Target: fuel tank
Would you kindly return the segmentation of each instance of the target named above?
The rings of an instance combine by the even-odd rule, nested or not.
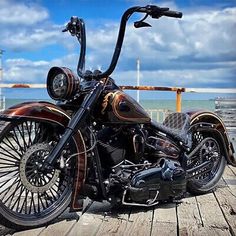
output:
[[[139,123],[143,124],[146,123],[150,123],[151,119],[148,114],[140,104],[134,99],[122,91],[120,90],[113,90],[115,91],[110,91],[104,96],[102,104],[102,110],[101,112],[103,117],[103,121],[105,120],[106,122],[113,123],[120,123],[124,124],[125,123],[130,124],[135,123],[135,124]]]

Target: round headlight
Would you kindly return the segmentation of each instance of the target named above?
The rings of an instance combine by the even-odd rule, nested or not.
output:
[[[55,100],[66,100],[72,98],[78,90],[79,88],[79,78],[73,74],[73,73],[70,69],[63,67],[53,67],[49,70],[47,78],[47,90],[50,97]]]

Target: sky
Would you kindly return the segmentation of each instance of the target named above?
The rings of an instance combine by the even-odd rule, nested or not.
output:
[[[163,17],[159,20],[147,19],[152,26],[151,28],[134,29],[133,25],[134,21],[141,18],[140,14],[132,17],[128,24],[122,52],[116,69],[112,75],[118,85],[136,85],[136,60],[140,58],[141,78],[141,85],[186,87],[191,88],[195,87],[210,88],[236,88],[236,0],[177,0],[173,1],[139,0],[27,0],[0,0],[0,49],[5,50],[2,57],[3,73],[3,83],[45,83],[48,71],[53,66],[66,66],[75,71],[79,53],[79,46],[75,38],[66,33],[61,32],[65,24],[69,21],[70,17],[76,15],[86,21],[87,42],[86,69],[98,69],[105,70],[110,62],[116,41],[120,18],[126,9],[133,6],[143,6],[150,4],[168,7],[173,10],[183,11],[183,18],[179,19]],[[25,92],[14,92],[7,90],[7,96],[14,97],[14,96],[25,97]],[[45,97],[45,91],[41,92],[28,92],[29,96]]]

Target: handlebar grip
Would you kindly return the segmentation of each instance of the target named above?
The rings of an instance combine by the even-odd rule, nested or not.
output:
[[[165,16],[177,18],[182,18],[182,14],[183,16],[182,12],[173,11],[169,11],[168,9],[168,11],[164,11],[162,14]]]

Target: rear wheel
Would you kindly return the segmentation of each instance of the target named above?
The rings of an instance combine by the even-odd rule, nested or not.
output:
[[[62,170],[57,169],[45,170],[41,168],[47,156],[53,147],[59,140],[63,131],[60,126],[36,121],[22,121],[17,123],[1,122],[0,143],[0,209],[1,223],[5,223],[9,227],[33,227],[45,224],[54,219],[64,211],[70,202],[72,191],[72,187],[73,165],[71,160],[68,167]],[[67,148],[64,153],[64,155],[72,154],[77,152],[75,143],[70,143],[70,150]]]
[[[226,159],[223,155],[222,144],[220,137],[212,133],[205,131],[195,131],[193,134],[193,147],[190,153],[195,150],[197,150],[193,156],[188,162],[188,169],[198,166],[207,161],[210,161],[213,167],[209,170],[204,171],[204,167],[201,171],[203,171],[199,176],[196,171],[196,177],[193,177],[188,183],[188,192],[195,194],[202,194],[208,192],[216,187],[218,182],[222,176],[225,168],[226,163]],[[199,147],[200,144],[200,149]]]

